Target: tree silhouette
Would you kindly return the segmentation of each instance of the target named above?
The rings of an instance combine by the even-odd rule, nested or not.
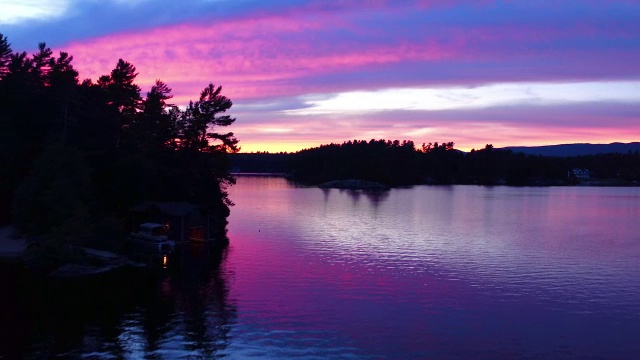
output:
[[[106,84],[112,101],[111,105],[117,108],[120,113],[128,115],[135,114],[141,107],[140,87],[133,82],[138,74],[135,67],[130,63],[120,59],[111,73]]]
[[[225,133],[209,132],[209,130],[219,127],[225,127],[234,123],[235,119],[228,115],[217,115],[225,112],[230,109],[232,105],[232,101],[225,96],[221,95],[222,87],[210,84],[202,90],[199,100],[195,103],[191,102],[180,120],[180,124],[182,132],[181,142],[184,148],[194,151],[223,152],[229,152],[233,153],[238,151],[238,141],[232,132]],[[213,145],[209,140],[213,140]]]
[[[59,138],[61,143],[65,142],[67,137],[70,114],[69,110],[71,103],[77,92],[78,80],[79,73],[75,70],[71,64],[73,57],[64,52],[60,52],[59,58],[50,58],[49,63],[48,82],[53,102],[52,107],[55,111],[54,113],[59,120],[60,134]]]
[[[50,69],[51,62],[52,58],[51,57],[53,53],[50,48],[46,47],[46,43],[43,42],[38,44],[38,50],[33,56],[33,65],[31,71],[35,77],[41,85],[48,85],[47,79]]]
[[[7,38],[0,32],[0,80],[8,71],[8,66],[11,60],[12,50]]]
[[[173,149],[177,148],[175,142],[178,136],[177,127],[176,123],[178,114],[178,109],[173,105],[167,103],[173,96],[169,87],[162,81],[156,80],[155,84],[148,93],[143,103],[143,112],[137,116],[132,128],[132,133],[139,148],[144,150],[161,149],[168,147]]]

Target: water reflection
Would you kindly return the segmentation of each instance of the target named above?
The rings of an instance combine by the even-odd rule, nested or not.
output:
[[[34,278],[13,265],[3,265],[9,269],[0,269],[14,275],[10,284],[0,282],[3,289],[11,289],[11,297],[0,297],[0,317],[3,321],[0,333],[3,344],[5,340],[11,341],[0,348],[0,358],[23,358],[78,357],[171,358],[189,356],[204,358],[216,357],[228,347],[230,326],[237,317],[237,309],[229,300],[228,282],[223,267],[227,250],[212,249],[201,245],[187,247],[168,256],[162,256],[157,267],[153,269],[128,269],[90,279],[56,280]]]
[[[187,349],[209,358],[222,351],[229,345],[229,334],[230,326],[236,317],[236,308],[228,302],[229,291],[226,278],[220,267],[226,257],[226,251],[220,251],[209,248],[202,244],[193,244],[183,252],[176,254],[179,258],[180,271],[175,274],[177,278],[170,284],[180,287],[171,294],[177,293],[185,329],[184,333]],[[217,271],[210,271],[215,267]]]
[[[370,190],[348,189],[340,189],[320,188],[323,194],[323,198],[325,203],[329,201],[332,192],[337,192],[341,194],[347,194],[354,204],[358,203],[361,197],[366,198],[375,208],[388,198],[390,191],[388,190]]]
[[[335,347],[356,357],[391,358],[632,358],[640,349],[637,343],[640,287],[637,281],[640,265],[639,189],[603,188],[525,188],[462,186],[420,186],[404,189],[392,189],[375,204],[362,193],[286,186],[286,180],[266,182],[244,177],[230,195],[236,204],[230,219],[231,244],[234,249],[233,266],[239,275],[234,281],[233,293],[243,311],[240,322],[255,327],[236,334],[233,347],[248,348],[263,336],[290,356],[313,353],[307,344],[302,351],[293,337],[278,336],[283,329],[294,331],[309,342],[315,339],[314,332],[332,340],[332,345],[318,352],[327,356]]]

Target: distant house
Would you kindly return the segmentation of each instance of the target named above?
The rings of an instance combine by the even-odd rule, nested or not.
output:
[[[212,241],[214,232],[212,224],[210,212],[203,208],[194,204],[186,202],[158,202],[146,201],[137,205],[131,209],[132,219],[132,232],[137,231],[140,224],[152,222],[162,224],[168,227],[168,238],[177,242],[192,241],[201,242]]]
[[[568,177],[572,178],[583,179],[589,179],[590,177],[590,172],[588,169],[574,168],[568,172]]]

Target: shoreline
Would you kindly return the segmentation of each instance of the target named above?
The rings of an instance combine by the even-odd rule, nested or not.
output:
[[[83,278],[98,275],[122,268],[126,266],[140,267],[140,264],[131,260],[126,256],[107,251],[90,248],[82,247],[78,249],[83,253],[84,261],[78,263],[72,262],[67,262],[61,264],[51,271],[44,272],[46,275],[53,278]],[[15,228],[11,225],[0,228],[0,262],[22,264],[22,266],[29,267],[25,260],[25,255],[29,244],[27,240],[17,236]],[[36,274],[39,271],[34,270]]]
[[[246,176],[280,177],[309,186],[327,189],[347,189],[366,190],[382,188],[388,189],[409,187],[414,186],[485,186],[495,187],[499,186],[510,187],[627,187],[631,188],[640,187],[640,182],[636,181],[624,181],[616,179],[602,179],[594,178],[577,182],[572,182],[565,179],[555,180],[534,180],[521,184],[508,183],[501,179],[494,180],[493,182],[485,183],[474,181],[462,182],[440,183],[432,179],[427,179],[421,182],[401,185],[389,185],[372,181],[357,179],[332,180],[324,182],[310,181],[301,180],[285,174],[271,173],[244,173],[233,175],[241,177]]]

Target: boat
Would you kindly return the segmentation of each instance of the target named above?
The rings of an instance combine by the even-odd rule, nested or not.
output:
[[[139,232],[132,232],[129,237],[130,242],[135,245],[146,248],[161,251],[171,251],[175,246],[175,242],[169,239],[167,235],[167,228],[165,225],[157,223],[144,223],[139,225]]]

